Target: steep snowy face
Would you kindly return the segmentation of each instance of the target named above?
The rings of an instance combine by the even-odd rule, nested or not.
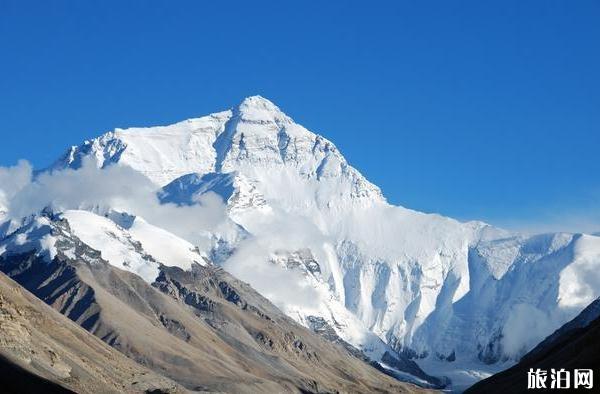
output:
[[[81,145],[72,147],[49,169],[54,170],[65,168],[80,168],[85,157],[93,158],[98,167],[105,167],[117,163],[129,166],[145,175],[158,185],[163,185],[178,177],[193,172],[208,172],[214,170],[215,166],[216,153],[212,145],[218,134],[222,133],[226,122],[231,118],[231,111],[226,111],[195,119],[191,119],[168,126],[141,128],[118,129],[91,140],[86,141]]]
[[[154,226],[139,217],[130,217],[127,221],[119,220],[121,216],[109,215],[110,219],[87,211],[75,210],[68,210],[59,216],[68,223],[72,234],[94,249],[100,251],[102,258],[114,266],[136,273],[151,284],[158,274],[159,264],[170,266],[175,266],[185,269],[190,269],[194,263],[205,265],[207,260],[192,244],[160,228]]]
[[[235,213],[247,210],[268,208],[264,197],[258,190],[255,184],[238,172],[230,173],[208,173],[203,175],[196,173],[188,174],[176,179],[163,188],[159,193],[159,198],[162,203],[173,203],[179,205],[191,205],[196,204],[203,195],[210,192],[217,194],[226,204],[230,213]]]
[[[72,259],[76,252],[75,247],[69,239],[74,236],[100,253],[102,259],[114,266],[137,274],[151,284],[158,274],[160,264],[167,266],[174,266],[190,270],[193,264],[207,265],[209,260],[190,243],[160,228],[154,226],[137,217],[130,217],[125,221],[118,215],[114,214],[112,219],[86,211],[76,210],[68,210],[57,215],[49,212],[26,219],[22,225],[2,239],[0,239],[0,256],[4,256],[32,252],[49,262],[60,253]]]
[[[163,186],[180,177],[192,173],[227,173],[236,171],[252,180],[257,179],[262,183],[269,182],[278,187],[299,182],[312,190],[312,200],[317,199],[319,204],[326,204],[341,194],[351,200],[364,198],[382,202],[383,198],[378,188],[369,182],[350,166],[331,142],[297,124],[271,102],[259,96],[248,97],[238,106],[230,110],[162,127],[118,129],[69,149],[64,156],[51,166],[50,170],[65,168],[80,168],[84,157],[92,157],[100,168],[116,163],[129,166],[145,175],[158,185]]]
[[[421,326],[412,341],[412,348],[423,353],[434,349],[442,358],[452,355],[458,360],[476,356],[479,360],[488,364],[509,359],[516,360],[559,326],[570,319],[587,305],[585,301],[594,299],[592,294],[576,308],[568,304],[574,300],[562,296],[564,285],[582,295],[585,288],[585,281],[576,279],[564,280],[564,271],[575,270],[580,274],[577,267],[581,259],[574,252],[581,248],[586,236],[559,233],[525,237],[517,237],[481,242],[469,250],[468,260],[470,277],[469,292],[454,303],[437,307]],[[586,252],[584,260],[592,259],[600,263],[600,254]],[[600,238],[589,237],[588,243],[596,247],[600,246]]]
[[[0,256],[4,255],[19,254],[35,252],[36,256],[42,257],[47,261],[51,261],[58,253],[56,245],[57,237],[51,225],[51,221],[46,216],[37,216],[26,220],[23,226],[12,232],[10,237],[3,236],[0,240]]]

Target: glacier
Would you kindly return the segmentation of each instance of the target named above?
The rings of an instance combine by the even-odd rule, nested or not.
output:
[[[210,233],[178,232],[176,226],[161,230],[161,220],[129,214],[127,207],[110,206],[91,219],[81,211],[71,210],[64,214],[79,237],[110,256],[103,257],[123,267],[123,238],[113,247],[114,237],[132,237],[154,256],[184,268],[193,262],[212,260],[257,289],[295,320],[309,327],[317,316],[329,324],[340,337],[385,364],[386,355],[394,351],[413,358],[429,374],[450,376],[456,391],[513,363],[554,330],[575,316],[600,295],[600,236],[561,233],[532,235],[512,233],[479,221],[462,222],[435,214],[426,214],[388,203],[381,190],[350,165],[332,142],[298,124],[267,99],[255,95],[229,110],[161,127],[117,129],[73,147],[42,173],[51,176],[67,169],[82,170],[89,163],[102,170],[125,166],[147,178],[155,188],[157,199],[162,203],[186,208],[201,204],[213,193],[223,199],[229,227]],[[154,268],[132,260],[126,267],[151,282]],[[94,220],[94,229],[119,227],[102,233],[112,235],[105,239],[86,233],[87,220]],[[1,215],[10,214],[10,204],[0,207]]]

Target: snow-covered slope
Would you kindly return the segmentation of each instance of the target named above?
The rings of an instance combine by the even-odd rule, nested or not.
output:
[[[61,214],[61,217],[67,220],[74,235],[91,247],[101,252],[102,258],[117,267],[136,273],[150,283],[154,281],[158,274],[158,265],[176,266],[189,271],[194,263],[206,266],[206,260],[192,244],[162,229],[154,226],[138,217],[132,217],[129,222],[116,221],[97,215],[87,211],[75,210],[70,210]]]
[[[266,208],[266,202],[263,195],[257,190],[256,186],[243,175],[236,172],[229,173],[209,173],[203,174],[193,173],[182,176],[173,181],[163,188],[159,195],[161,202],[166,203],[174,203],[178,205],[192,205],[198,202],[201,196],[209,192],[216,193],[227,205],[229,210],[233,212],[249,209],[255,209]]]
[[[197,203],[198,197],[212,190],[227,202],[229,216],[249,234],[229,246],[218,262],[265,294],[297,320],[310,327],[310,318],[318,314],[344,339],[381,358],[379,338],[395,349],[417,358],[433,372],[459,371],[469,379],[481,378],[481,370],[500,369],[503,362],[513,362],[600,295],[600,238],[586,235],[552,234],[533,236],[513,235],[480,222],[463,223],[437,215],[424,214],[388,204],[379,190],[350,165],[331,142],[297,124],[270,101],[252,96],[231,110],[163,127],[116,130],[72,148],[49,169],[78,168],[87,156],[102,168],[114,163],[134,168],[163,189],[158,193],[162,201],[184,205]],[[202,250],[209,256],[215,251]]]
[[[531,390],[527,385],[527,380],[522,378],[532,369],[547,371],[559,367],[569,371],[587,369],[598,370],[600,366],[600,359],[598,355],[600,351],[600,299],[597,299],[572,320],[561,327],[545,339],[523,357],[519,363],[504,371],[480,382],[468,389],[467,393],[472,394],[481,393],[486,394],[525,393]]]
[[[173,266],[189,270],[194,263],[204,266],[208,260],[190,243],[160,228],[154,226],[137,217],[129,217],[125,229],[122,216],[117,214],[109,215],[112,219],[83,210],[69,210],[55,215],[47,212],[25,220],[22,226],[15,230],[12,237],[0,239],[0,256],[34,252],[48,261],[54,259],[59,252],[73,259],[77,251],[66,248],[60,248],[61,238],[52,225],[52,217],[56,216],[56,220],[62,220],[68,223],[69,231],[87,245],[100,252],[103,259],[115,267],[135,273],[151,284],[155,280],[159,272],[159,265]]]
[[[193,172],[206,172],[214,170],[216,153],[212,145],[217,134],[222,131],[226,121],[231,118],[231,112],[227,111],[196,119],[192,119],[165,127],[145,128],[117,129],[104,135],[99,138],[88,141],[78,147],[71,147],[67,153],[52,166],[56,169],[65,167],[78,168],[82,166],[82,159],[87,156],[92,156],[99,166],[103,167],[118,162],[126,164],[139,171],[158,184],[162,185],[182,175]]]

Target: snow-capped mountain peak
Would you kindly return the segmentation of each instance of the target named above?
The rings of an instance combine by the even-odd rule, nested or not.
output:
[[[269,100],[258,95],[245,98],[238,106],[233,109],[233,114],[239,116],[242,120],[252,122],[271,122],[281,125],[293,123],[293,120],[280,110],[281,109]]]
[[[198,174],[239,172],[252,181],[257,180],[261,183],[278,183],[282,188],[289,182],[309,183],[309,188],[314,189],[312,198],[326,204],[332,199],[366,200],[383,201],[380,190],[364,178],[357,170],[350,166],[332,142],[308,130],[295,122],[270,101],[259,96],[253,96],[245,99],[233,109],[165,126],[138,128],[118,129],[69,149],[49,170],[58,170],[64,168],[79,168],[84,158],[91,158],[100,169],[113,164],[126,165],[142,173],[159,186],[163,186],[180,177],[192,173]]]
[[[332,142],[294,122],[269,100],[253,95],[232,109],[166,126],[143,128],[118,129],[70,149],[51,169],[78,168],[84,159],[92,159],[99,168],[115,165],[129,166],[154,182],[161,201],[185,208],[198,203],[203,195],[212,191],[226,201],[228,220],[235,222],[243,236],[231,236],[231,242],[215,239],[220,250],[202,250],[207,256],[219,255],[218,263],[278,302],[282,309],[306,325],[315,316],[326,321],[344,339],[376,358],[382,355],[380,343],[415,357],[433,373],[454,373],[472,380],[481,378],[483,372],[501,368],[500,363],[515,361],[545,335],[568,320],[599,295],[600,237],[553,234],[527,237],[509,233],[479,222],[464,223],[437,215],[424,214],[386,203],[379,189],[352,167]],[[303,260],[295,252],[303,250],[320,274],[292,273],[303,264],[290,264],[285,274],[277,271],[274,256],[284,256],[283,261]],[[308,287],[312,298],[302,296]]]

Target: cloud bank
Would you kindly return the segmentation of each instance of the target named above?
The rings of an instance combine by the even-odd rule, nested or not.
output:
[[[72,209],[83,209],[102,214],[112,210],[121,211],[142,217],[150,223],[163,228],[199,246],[206,246],[212,233],[226,233],[233,230],[233,224],[228,220],[225,206],[220,198],[215,193],[208,193],[201,197],[200,204],[179,207],[173,204],[161,204],[156,194],[156,186],[144,176],[128,167],[115,165],[99,170],[91,160],[85,160],[81,168],[77,170],[67,169],[50,173],[42,173],[34,177],[29,163],[22,161],[14,167],[0,168],[0,202],[4,207],[4,216],[8,219],[19,220],[24,217],[34,214],[48,207],[57,212]]]
[[[31,165],[26,161],[20,161],[16,166],[0,168],[0,219],[19,221],[23,218],[49,208],[56,212],[75,209],[80,209],[102,214],[113,210],[141,217],[149,223],[165,229],[206,251],[210,250],[216,237],[228,240],[236,240],[239,236],[239,227],[228,218],[226,206],[220,196],[211,192],[198,196],[198,204],[181,206],[169,203],[161,203],[158,198],[156,185],[143,175],[129,167],[117,165],[99,169],[91,159],[86,159],[78,170],[66,169],[34,176]],[[317,295],[312,287],[306,286],[298,273],[267,263],[275,250],[292,250],[315,246],[322,241],[321,235],[309,221],[300,219],[290,220],[274,219],[281,216],[275,215],[256,225],[257,233],[236,245],[235,251],[225,264],[225,268],[241,279],[246,281],[279,306],[286,304],[301,304],[305,306],[316,306]]]

